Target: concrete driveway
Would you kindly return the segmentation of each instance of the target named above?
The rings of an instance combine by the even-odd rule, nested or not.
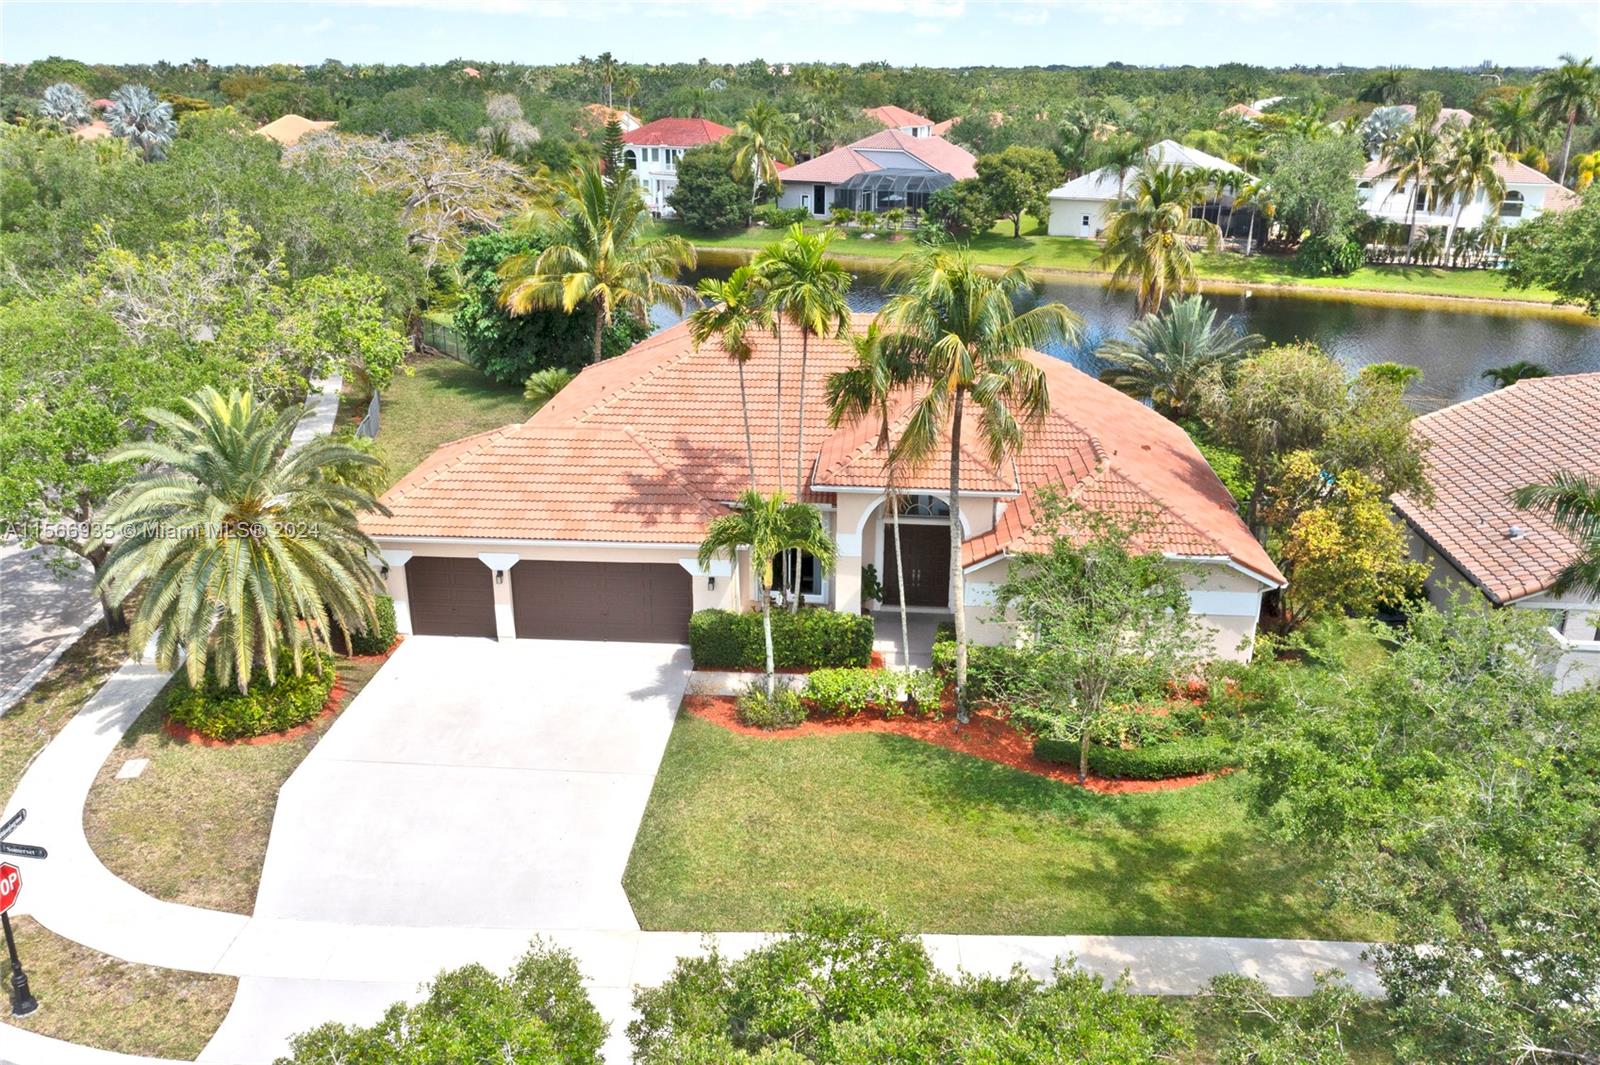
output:
[[[408,638],[290,778],[280,796],[254,914],[352,924],[537,929],[637,929],[620,882],[690,668],[686,647],[650,644],[413,637]]]

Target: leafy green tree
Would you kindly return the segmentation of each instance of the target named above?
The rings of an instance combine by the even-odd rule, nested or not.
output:
[[[1352,1028],[1363,998],[1347,983],[1327,973],[1317,973],[1310,996],[1272,996],[1262,981],[1236,974],[1221,975],[1210,981],[1196,1002],[1197,1012],[1213,1021],[1223,1032],[1214,1053],[1217,1065],[1349,1065],[1354,1059],[1346,1032]]]
[[[1114,708],[1142,699],[1161,696],[1167,684],[1184,678],[1196,665],[1201,632],[1189,612],[1189,596],[1181,572],[1158,553],[1136,550],[1137,530],[1125,529],[1054,497],[1043,499],[1044,525],[1051,538],[1045,550],[1012,555],[1006,580],[997,592],[997,602],[1015,622],[1027,651],[1008,697],[1019,720],[1047,738],[1079,741],[1079,780],[1087,780],[1090,740]]]
[[[112,105],[106,112],[106,119],[113,135],[122,138],[146,161],[157,161],[163,159],[177,132],[172,106],[158,99],[147,86],[123,85],[111,95]]]
[[[1130,339],[1108,339],[1095,353],[1107,365],[1100,375],[1101,380],[1137,398],[1150,399],[1155,409],[1175,421],[1197,415],[1208,375],[1221,373],[1266,343],[1258,334],[1245,334],[1232,318],[1216,323],[1216,308],[1199,295],[1171,300],[1159,314],[1148,314],[1129,326]]]
[[[587,996],[576,960],[570,953],[536,939],[507,976],[501,978],[477,963],[441,973],[428,985],[426,997],[415,1005],[397,1001],[373,1026],[355,1026],[331,1022],[292,1038],[289,1056],[279,1059],[278,1065],[353,1065],[357,1062],[382,1062],[386,1065],[442,1065],[447,1062],[515,1062],[530,1065],[599,1065],[608,1027]]]
[[[1582,194],[1581,203],[1571,210],[1543,214],[1510,230],[1507,244],[1511,259],[1506,282],[1513,288],[1523,289],[1537,285],[1556,291],[1559,302],[1580,305],[1592,316],[1600,315],[1600,182],[1594,182]]]
[[[309,119],[318,120],[336,119],[339,115],[339,110],[331,94],[323,87],[297,82],[278,82],[246,96],[239,105],[243,111],[260,123],[266,123],[288,114],[296,114]]]
[[[1600,599],[1600,480],[1588,475],[1558,471],[1547,483],[1525,486],[1512,494],[1516,505],[1550,517],[1553,523],[1579,545],[1579,554],[1563,568],[1552,588],[1555,593],[1578,591]]]
[[[1568,53],[1560,57],[1561,65],[1540,75],[1535,84],[1537,95],[1537,112],[1548,124],[1565,126],[1562,149],[1562,163],[1557,182],[1565,184],[1574,130],[1578,122],[1592,120],[1600,110],[1600,68],[1594,68],[1591,56],[1579,61],[1574,54]]]
[[[1096,263],[1111,270],[1112,283],[1135,282],[1137,309],[1141,315],[1156,312],[1170,293],[1183,293],[1197,286],[1198,277],[1188,239],[1197,238],[1214,251],[1221,238],[1216,224],[1190,215],[1190,210],[1204,198],[1204,189],[1194,177],[1177,167],[1146,166],[1137,172],[1129,199],[1113,212],[1105,227],[1105,243]]]
[[[1310,138],[1302,136],[1288,136],[1271,140],[1263,164],[1263,178],[1271,184],[1278,219],[1294,239],[1307,235],[1342,244],[1365,216],[1354,187],[1366,160],[1359,139],[1353,136]]]
[[[964,240],[987,233],[994,227],[999,215],[982,182],[975,178],[955,182],[930,195],[925,213],[928,218],[940,225],[949,236],[957,240]]]
[[[692,148],[685,152],[677,166],[677,184],[668,197],[668,202],[680,223],[697,232],[714,233],[743,229],[751,223],[751,201],[731,173],[733,152],[727,145],[719,142]]]
[[[340,130],[345,133],[405,139],[443,132],[458,143],[465,144],[471,141],[483,114],[481,93],[469,98],[434,92],[422,85],[411,85],[394,89],[378,97],[356,100],[340,116]]]
[[[515,315],[525,314],[532,310],[558,308],[570,314],[582,306],[594,313],[590,361],[598,363],[603,355],[604,335],[619,310],[647,321],[651,304],[661,301],[681,311],[690,289],[669,279],[681,269],[694,267],[694,249],[679,237],[648,237],[644,228],[649,218],[636,182],[607,182],[598,167],[587,164],[553,187],[551,197],[531,214],[523,226],[548,227],[552,241],[537,255],[515,255],[501,264],[502,302]]]
[[[359,513],[380,508],[373,498],[328,470],[378,464],[375,457],[326,436],[289,447],[301,411],[297,406],[278,413],[238,391],[225,396],[207,387],[185,402],[186,416],[154,408],[145,414],[164,434],[113,451],[108,460],[141,463],[146,470],[108,504],[105,523],[116,534],[96,584],[116,605],[140,592],[129,641],[137,655],[154,640],[156,664],[169,671],[183,664],[191,687],[201,687],[209,673],[217,684],[247,692],[257,669],[264,670],[268,686],[276,681],[280,648],[287,647],[298,674],[305,653],[330,652],[334,628],[360,632],[375,622],[374,597],[382,586],[367,558],[377,547],[358,527]]]
[[[1014,145],[992,155],[980,156],[976,163],[977,178],[998,216],[1009,220],[1013,226],[1013,238],[1019,238],[1022,217],[1025,212],[1042,222],[1049,214],[1048,193],[1059,184],[1062,169],[1054,154],[1045,149]]]

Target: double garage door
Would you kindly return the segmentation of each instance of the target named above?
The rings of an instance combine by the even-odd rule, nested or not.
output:
[[[520,561],[508,572],[517,637],[524,638],[686,643],[693,598],[689,575],[677,564]],[[496,636],[493,573],[476,558],[413,557],[407,564],[407,581],[413,632],[422,635]]]

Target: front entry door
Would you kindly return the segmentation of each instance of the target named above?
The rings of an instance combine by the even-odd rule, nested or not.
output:
[[[949,608],[950,531],[949,526],[901,522],[900,538],[905,558],[905,589],[907,606]],[[884,572],[883,582],[886,605],[899,606],[898,560],[896,556],[892,523],[884,521],[881,532],[884,539]]]
[[[826,198],[827,186],[823,184],[814,184],[811,202],[813,214],[817,216],[824,216],[827,212]]]

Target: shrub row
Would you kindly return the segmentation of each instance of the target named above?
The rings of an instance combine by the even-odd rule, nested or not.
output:
[[[1092,743],[1089,750],[1088,766],[1095,775],[1112,779],[1161,780],[1214,772],[1232,764],[1232,752],[1222,740],[1213,736],[1180,739],[1133,748],[1124,748]],[[1034,754],[1044,761],[1077,767],[1079,760],[1079,745],[1077,740],[1042,739],[1035,742]]]
[[[927,670],[896,671],[852,668],[818,669],[809,675],[801,696],[821,713],[833,717],[855,716],[869,709],[877,710],[887,717],[898,716],[908,710],[930,716],[937,715],[940,709],[945,682],[943,675]]]
[[[375,598],[376,625],[349,635],[350,654],[363,656],[384,654],[393,646],[397,635],[395,612],[392,598],[386,595],[380,595]]]
[[[971,697],[996,700],[1017,689],[1022,673],[1024,652],[1010,646],[994,646],[968,643],[968,690]],[[942,630],[933,645],[932,658],[935,671],[954,676],[956,644],[952,636],[946,637]]]
[[[793,612],[775,610],[771,613],[775,662],[778,669],[844,667],[864,667],[870,664],[874,631],[871,617],[815,608]],[[763,668],[765,663],[762,617],[759,612],[737,613],[721,610],[701,610],[691,617],[689,643],[696,668]]]
[[[754,727],[773,730],[798,727],[806,719],[806,711],[798,693],[786,686],[780,686],[775,689],[773,696],[769,699],[762,684],[756,683],[745,691],[737,700],[737,714],[742,723]]]
[[[259,669],[249,693],[240,693],[234,687],[222,688],[208,677],[204,685],[195,689],[180,679],[174,685],[167,702],[167,712],[172,720],[212,739],[242,739],[285,730],[314,719],[325,706],[336,676],[331,658],[313,654],[302,656],[302,673],[296,675],[291,657],[284,653],[277,664],[277,682],[269,687]]]
[[[810,220],[811,212],[806,207],[783,208],[771,203],[758,206],[754,212],[754,218],[768,228],[783,229],[795,224],[803,224]]]

